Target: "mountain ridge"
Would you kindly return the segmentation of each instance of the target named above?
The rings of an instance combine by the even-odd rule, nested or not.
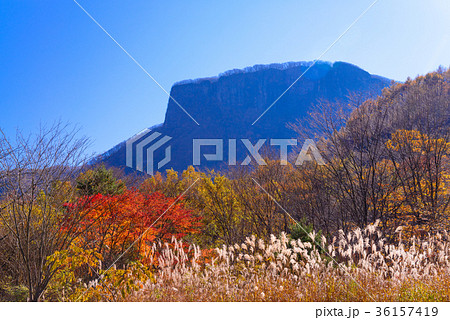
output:
[[[378,95],[382,89],[390,84],[391,80],[377,75],[373,75],[354,65],[344,62],[329,62],[319,61],[315,63],[302,61],[279,64],[256,65],[242,69],[233,69],[222,73],[215,77],[193,79],[176,82],[169,91],[172,98],[168,102],[164,123],[153,130],[172,138],[170,142],[172,154],[171,161],[160,170],[172,168],[178,171],[185,169],[192,164],[192,139],[228,139],[293,138],[296,134],[287,128],[287,124],[305,116],[319,99],[344,102],[348,101],[348,95],[355,92],[370,97]],[[125,142],[122,142],[100,157],[98,162],[103,162],[110,166],[125,167]],[[251,124],[302,74],[304,74],[288,92],[254,125]],[[220,164],[216,162],[208,162],[201,165],[202,168],[217,168]],[[155,152],[155,159],[164,159],[164,148]],[[238,158],[246,157],[246,152],[242,147],[238,147]],[[178,103],[198,122],[198,126],[177,104]],[[229,155],[224,144],[224,160]],[[212,153],[205,147],[206,153]],[[146,153],[144,148],[144,158]]]

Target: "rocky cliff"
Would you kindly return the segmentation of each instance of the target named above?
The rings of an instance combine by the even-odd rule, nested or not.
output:
[[[292,62],[282,64],[258,65],[244,69],[228,71],[216,77],[182,81],[174,84],[171,90],[171,96],[197,121],[198,125],[170,98],[164,124],[152,129],[162,134],[172,137],[169,143],[171,148],[171,161],[159,170],[171,168],[182,170],[192,164],[193,156],[192,151],[193,139],[224,139],[224,161],[228,159],[227,139],[249,139],[253,141],[259,138],[294,138],[296,134],[287,128],[287,124],[305,116],[318,99],[346,101],[349,94],[356,92],[369,96],[380,93],[383,88],[389,85],[390,80],[370,74],[354,65],[342,62],[318,62],[307,71],[273,106],[270,110],[253,125],[254,121],[301,75],[311,66],[311,62]],[[123,142],[101,157],[101,161],[113,166],[125,166],[125,144]],[[224,163],[211,161],[202,163],[202,167],[217,168]],[[164,158],[165,148],[155,151],[155,159]],[[245,156],[245,151],[238,143],[238,159]],[[206,147],[204,152],[209,153],[214,152]]]

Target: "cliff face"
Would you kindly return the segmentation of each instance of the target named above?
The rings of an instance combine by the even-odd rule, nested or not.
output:
[[[170,98],[163,126],[158,127],[157,131],[171,137],[171,161],[160,170],[164,170],[172,167],[176,170],[182,170],[192,164],[192,139],[210,139],[219,138],[224,139],[224,160],[228,159],[226,140],[231,139],[249,139],[255,141],[259,138],[293,138],[296,134],[286,127],[288,123],[304,117],[318,99],[346,101],[349,94],[355,92],[370,95],[379,94],[383,88],[389,85],[390,80],[378,76],[374,76],[355,66],[344,62],[329,63],[325,62],[318,62],[275,103],[270,110],[253,125],[251,124],[312,64],[307,62],[281,64],[259,65],[241,70],[232,70],[213,78],[182,81],[174,85],[171,90],[171,96],[200,124],[198,125]],[[123,145],[103,159],[108,165],[125,166],[125,146]],[[209,168],[220,166],[218,162],[205,162],[201,165]],[[245,153],[238,144],[238,156],[245,157]],[[155,154],[164,158],[163,149],[161,155]]]

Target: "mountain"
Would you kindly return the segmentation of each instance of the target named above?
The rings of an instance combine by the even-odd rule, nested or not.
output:
[[[292,62],[280,64],[258,65],[248,68],[231,70],[214,77],[180,81],[173,85],[170,94],[173,99],[169,99],[164,123],[151,130],[158,132],[171,138],[165,145],[170,146],[171,160],[158,170],[162,171],[172,168],[180,172],[193,164],[193,139],[223,139],[224,161],[228,160],[228,139],[237,139],[237,155],[238,163],[246,156],[245,147],[239,139],[249,139],[254,144],[259,138],[270,139],[295,138],[295,133],[287,127],[287,124],[305,116],[319,99],[346,102],[350,93],[358,93],[368,97],[378,95],[382,89],[390,84],[391,80],[371,74],[354,65],[343,62],[324,62],[320,61],[314,64],[310,62]],[[97,159],[109,166],[122,167],[126,166],[126,143],[124,141]],[[224,165],[223,161],[208,161],[202,156],[201,164],[203,168],[219,168]],[[137,144],[148,138],[151,132],[133,142],[133,159],[137,156]],[[154,154],[154,159],[165,159],[166,148],[158,148]],[[262,113],[278,99],[306,70],[307,72],[261,117]],[[214,145],[201,148],[202,154],[214,153]],[[143,154],[143,168],[146,168],[146,151],[152,143],[142,148]],[[133,160],[133,167],[136,167],[136,160]]]

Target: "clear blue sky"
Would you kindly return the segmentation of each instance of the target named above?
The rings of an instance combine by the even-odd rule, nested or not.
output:
[[[102,152],[146,127],[163,122],[168,98],[166,94],[141,70],[132,61],[72,0],[0,0],[0,127],[10,136],[19,128],[31,132],[41,124],[49,124],[56,120],[68,121],[81,127],[81,132],[94,140],[91,151]],[[333,0],[233,1],[171,1],[132,0],[128,1],[77,0],[163,87],[169,91],[174,82],[185,79],[212,76],[229,69],[276,62],[315,60],[374,0],[337,1]],[[402,81],[433,70],[440,65],[448,67],[450,63],[450,0],[380,0],[321,60],[345,61],[355,64],[372,73]]]

